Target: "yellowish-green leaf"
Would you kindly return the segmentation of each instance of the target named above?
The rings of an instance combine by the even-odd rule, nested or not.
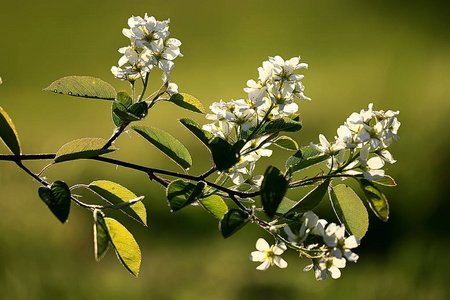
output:
[[[201,113],[205,113],[203,106],[200,101],[191,95],[183,93],[179,93],[181,94],[176,94],[172,95],[168,101],[169,101],[181,107],[194,112]]]
[[[104,154],[117,150],[114,146],[111,146],[107,149],[103,149],[103,146],[108,142],[104,139],[100,138],[84,138],[69,142],[61,147],[56,154],[55,161],[57,163],[70,160],[81,159],[85,159],[90,158]]]
[[[329,195],[334,210],[339,220],[350,234],[354,235],[360,239],[364,236],[368,229],[369,224],[368,213],[363,203],[356,193],[349,187],[344,184],[341,184],[329,189]]]
[[[110,242],[107,228],[103,217],[101,213],[96,209],[94,212],[94,255],[97,262],[101,260],[104,256],[109,248]]]
[[[95,181],[89,184],[89,188],[99,195],[112,204],[118,204],[132,200],[138,198],[135,194],[126,188],[116,183],[109,181],[103,180]],[[139,201],[127,207],[120,208],[122,209],[120,210],[127,214],[131,217],[140,222],[147,227],[147,214],[146,209],[144,205],[141,201]]]
[[[109,234],[110,240],[116,251],[116,253],[119,259],[128,271],[132,274],[137,277],[139,273],[141,261],[141,252],[139,246],[135,240],[132,234],[120,223],[116,220],[108,217],[104,219]]]
[[[5,111],[0,107],[0,139],[3,140],[4,144],[9,148],[12,153],[16,155],[20,155],[21,151],[20,143],[17,132],[13,123],[11,119]]]
[[[218,195],[212,195],[207,197],[200,200],[200,202],[206,210],[219,220],[223,218],[223,216],[227,213],[228,209],[227,205],[222,198]]]
[[[64,77],[55,81],[43,90],[55,93],[60,94],[78,97],[88,98],[92,98],[108,100],[114,100],[116,97],[116,92],[114,88],[108,83],[100,79],[89,76],[67,76],[69,77]]]

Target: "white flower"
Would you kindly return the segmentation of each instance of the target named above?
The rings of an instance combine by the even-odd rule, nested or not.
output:
[[[269,246],[266,240],[259,238],[256,243],[256,249],[259,251],[254,251],[250,253],[249,259],[254,262],[261,262],[261,264],[255,269],[260,270],[266,270],[271,266],[275,265],[281,268],[286,268],[288,264],[284,259],[279,256],[288,248],[283,243]]]
[[[323,134],[320,134],[319,137],[320,145],[316,145],[312,143],[310,143],[311,146],[320,152],[326,154],[333,154],[336,152],[345,148],[345,143],[341,140],[337,140],[334,144],[330,144],[326,138]]]
[[[313,263],[307,266],[302,270],[306,272],[314,269],[314,273],[317,280],[327,280],[327,272],[334,279],[340,278],[341,274],[340,268],[344,268],[346,264],[346,260],[343,258],[338,258],[332,255],[328,255],[319,259],[313,259]]]

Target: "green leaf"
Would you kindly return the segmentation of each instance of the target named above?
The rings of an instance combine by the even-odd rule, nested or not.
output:
[[[0,107],[0,138],[12,153],[16,155],[20,155],[21,151],[20,143],[17,132],[13,123],[11,119],[5,111]]]
[[[169,203],[172,212],[178,211],[182,208],[187,206],[194,202],[201,196],[206,185],[204,182],[199,182],[195,185],[189,182],[179,179],[174,181],[167,187],[166,191],[166,195],[169,201]]]
[[[100,180],[89,183],[89,188],[96,193],[112,204],[118,204],[130,201],[136,199],[137,197],[135,194],[126,188],[116,183],[109,181],[104,180]],[[137,221],[141,222],[143,225],[147,226],[147,214],[146,209],[143,203],[140,201],[129,206],[121,208],[121,211],[125,213]]]
[[[219,229],[224,237],[227,238],[239,230],[248,223],[250,219],[250,215],[246,212],[238,209],[233,208],[228,211],[223,217],[220,221],[219,225]]]
[[[384,177],[380,179],[376,179],[372,180],[372,182],[377,184],[390,187],[394,187],[398,185],[397,184],[394,179],[390,176],[389,175],[385,175]]]
[[[296,142],[296,141],[289,137],[285,136],[280,136],[282,137],[277,138],[273,143],[277,146],[283,149],[288,150],[297,151],[299,148],[297,143]]]
[[[303,213],[313,209],[318,206],[326,193],[327,192],[330,181],[331,180],[327,179],[311,191],[286,212],[286,215],[293,213]]]
[[[287,132],[296,132],[300,130],[301,130],[302,126],[301,122],[295,121],[288,117],[285,117],[271,121],[268,122],[263,126],[262,131],[264,134],[274,132],[286,131]]]
[[[141,252],[138,245],[133,236],[123,225],[116,220],[108,217],[104,219],[108,232],[109,237],[112,244],[116,251],[117,256],[127,270],[132,274],[137,277],[139,273],[140,266],[141,260]]]
[[[324,154],[310,146],[303,147],[293,155],[289,157],[285,164],[286,168],[291,168],[292,172],[295,172],[309,167],[315,164],[325,161],[329,157],[326,155],[322,155]]]
[[[199,125],[190,119],[184,118],[179,121],[187,128],[207,146],[211,153],[215,164],[218,171],[222,171],[227,170],[237,163],[240,157],[239,153],[243,146],[244,141],[239,141],[234,145],[232,145],[226,141],[218,137],[214,137],[211,133],[201,129]]]
[[[56,154],[54,161],[57,163],[71,160],[92,158],[93,157],[101,155],[117,150],[114,146],[111,146],[107,149],[103,149],[103,147],[107,142],[107,140],[100,138],[85,138],[81,139],[78,139],[67,143],[60,148]]]
[[[266,215],[270,218],[274,217],[278,207],[283,199],[288,187],[289,182],[288,181],[280,170],[273,166],[269,166],[265,172],[263,181],[261,185],[261,193],[262,205]]]
[[[332,205],[337,217],[346,228],[346,229],[350,234],[354,235],[360,239],[364,236],[367,231],[369,223],[368,214],[366,209],[360,198],[358,196],[352,189],[344,184],[339,185],[329,189],[329,194]]]
[[[385,222],[389,219],[389,206],[388,201],[384,194],[373,184],[369,181],[364,179],[360,179],[360,184],[363,190],[366,199],[371,209],[375,214],[378,218]]]
[[[89,76],[68,76],[55,81],[43,90],[46,91],[66,95],[78,97],[90,98],[94,98],[108,100],[114,100],[116,97],[116,92],[114,88],[108,83],[100,79]]]
[[[108,231],[106,224],[102,215],[99,210],[95,210],[94,213],[94,255],[97,262],[101,260],[104,256],[109,248],[110,242]]]
[[[133,101],[126,91],[121,91],[117,93],[117,98],[115,99],[124,105],[122,105],[116,102],[114,102],[113,101],[111,110],[112,112],[112,118],[114,123],[116,127],[120,127],[122,125],[123,121],[122,119],[117,116],[114,112],[116,110],[121,111],[125,113],[130,106],[131,106]]]
[[[228,207],[224,201],[220,196],[216,195],[212,195],[207,197],[200,200],[200,202],[205,209],[215,217],[220,220],[225,215],[228,210]]]
[[[215,164],[218,171],[222,171],[230,169],[234,165],[239,162],[240,157],[239,152],[242,147],[239,147],[241,143],[237,144],[238,147],[235,147],[226,141],[218,137],[211,140],[208,146],[212,154],[213,160]]]
[[[176,94],[172,95],[168,101],[169,101],[181,107],[194,112],[201,113],[205,113],[203,106],[199,100],[192,96],[188,94],[182,93],[178,94]]]
[[[192,120],[187,118],[182,118],[184,119],[180,119],[180,122],[190,131],[198,138],[200,139],[200,141],[208,147],[209,143],[210,140],[214,138],[214,135],[211,133],[202,129],[199,124]]]
[[[113,113],[121,120],[125,122],[129,122],[138,121],[143,119],[147,116],[148,112],[148,108],[146,103],[144,102],[137,102],[139,103],[135,103],[128,108],[126,112],[121,109],[117,108],[113,109]]]
[[[39,187],[38,192],[40,197],[49,208],[56,217],[63,223],[67,221],[69,214],[70,210],[71,198],[71,193],[67,184],[62,181],[57,181],[52,184],[50,188],[46,187]]]
[[[132,126],[133,131],[134,130],[151,143],[184,169],[188,169],[192,164],[192,159],[190,155],[188,150],[176,139],[168,133],[160,129],[154,128],[147,126]]]
[[[144,102],[137,102],[130,106],[127,111],[130,114],[137,117],[140,120],[144,119],[147,116],[148,112],[148,107],[146,103]]]
[[[276,213],[282,215],[288,215],[286,214],[297,202],[290,199],[286,197],[281,201],[281,202],[277,209]]]

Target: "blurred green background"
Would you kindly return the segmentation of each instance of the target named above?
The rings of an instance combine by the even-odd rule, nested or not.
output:
[[[108,102],[55,95],[40,91],[59,77],[71,75],[91,75],[111,82],[118,90],[128,88],[125,84],[114,79],[109,70],[120,59],[117,49],[129,43],[121,33],[129,16],[149,14],[160,20],[171,18],[170,35],[181,40],[183,57],[176,60],[172,78],[182,92],[193,94],[207,106],[216,101],[243,98],[247,79],[257,79],[257,69],[268,56],[281,55],[286,59],[300,55],[309,65],[304,81],[306,93],[313,101],[299,103],[304,129],[293,137],[302,145],[317,141],[319,132],[331,138],[347,116],[373,102],[374,108],[400,110],[400,142],[392,144],[392,152],[398,161],[387,170],[397,181],[398,187],[385,190],[391,206],[391,218],[386,224],[371,216],[369,231],[358,250],[361,261],[344,269],[342,279],[316,282],[312,274],[301,271],[308,261],[298,259],[293,253],[285,255],[290,265],[285,271],[273,268],[259,273],[248,259],[258,237],[265,236],[263,232],[249,226],[227,240],[222,239],[212,216],[192,207],[171,215],[164,199],[164,190],[141,174],[95,162],[64,163],[46,172],[50,181],[62,179],[70,185],[104,179],[118,182],[145,197],[150,226],[146,228],[122,218],[141,246],[143,260],[139,278],[135,279],[124,270],[111,250],[100,264],[93,259],[91,214],[73,205],[69,223],[62,226],[37,197],[37,184],[10,162],[0,163],[0,292],[2,299],[222,299],[421,299],[448,299],[450,294],[446,277],[449,266],[448,199],[449,135],[448,131],[450,86],[448,73],[450,68],[449,8],[446,1],[235,1],[78,1],[2,1],[0,13],[0,75],[4,81],[0,88],[0,104],[12,118],[19,133],[24,153],[55,153],[65,142],[84,137],[109,137],[113,129]],[[194,160],[193,175],[208,169],[207,151],[176,120],[187,116],[205,124],[203,117],[163,103],[153,109],[145,123],[168,131],[190,148]],[[122,149],[113,156],[150,166],[177,170],[176,166],[141,138],[124,135],[115,144]],[[318,213],[333,221],[333,214],[326,200]],[[281,167],[288,153],[281,153],[280,158],[264,161]],[[36,172],[48,162],[31,162],[27,165]],[[160,79],[154,75],[154,86],[160,84]],[[8,152],[2,143],[0,153]]]

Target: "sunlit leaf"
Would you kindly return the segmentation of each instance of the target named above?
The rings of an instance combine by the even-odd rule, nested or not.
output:
[[[217,195],[211,195],[207,197],[200,200],[200,202],[205,209],[218,219],[222,219],[225,214],[228,210],[228,207],[224,200],[219,196]]]
[[[194,112],[201,113],[205,113],[203,106],[199,100],[192,96],[188,94],[182,93],[178,94],[176,94],[172,95],[168,101],[169,101],[181,107]]]
[[[39,196],[57,218],[63,223],[67,221],[69,214],[70,210],[71,198],[71,193],[67,184],[61,181],[57,181],[52,184],[50,188],[46,187],[40,187],[38,190]]]
[[[116,220],[108,217],[104,219],[108,232],[110,240],[112,244],[116,251],[117,256],[122,263],[130,273],[137,277],[139,273],[141,261],[141,252],[138,245],[133,236],[123,225]]]
[[[109,236],[108,234],[108,230],[103,217],[101,213],[97,209],[94,212],[94,255],[97,262],[101,260],[104,256],[109,248],[110,242]]]
[[[360,198],[358,196],[352,189],[344,184],[339,185],[329,189],[329,194],[332,205],[337,217],[349,233],[361,239],[367,231],[369,223],[368,214],[366,209]]]
[[[122,105],[116,102],[112,102],[112,109],[111,107],[112,117],[113,121],[116,127],[120,127],[122,125],[123,121],[122,119],[117,116],[114,112],[115,110],[119,111],[126,112],[128,108],[132,105],[132,100],[131,96],[129,96],[127,92],[123,91],[117,92],[117,96],[116,100],[123,104]]]
[[[261,185],[261,197],[263,208],[266,214],[270,218],[274,217],[278,207],[283,199],[288,187],[289,182],[288,181],[280,170],[273,166],[269,166],[265,172],[263,181]]]
[[[219,224],[219,229],[223,236],[227,238],[239,230],[248,223],[250,219],[250,215],[244,211],[237,209],[231,209],[224,215]]]
[[[196,201],[201,196],[206,185],[204,182],[199,182],[195,185],[189,182],[180,179],[174,181],[167,187],[166,191],[166,195],[168,199],[172,212],[178,211],[182,208],[187,206]]]
[[[160,129],[154,128],[147,126],[133,126],[132,129],[134,130],[160,150],[184,169],[188,169],[192,164],[192,159],[188,150],[184,146],[184,145],[168,133]]]
[[[373,184],[369,181],[361,178],[360,183],[362,188],[366,199],[371,209],[375,214],[379,218],[385,222],[389,219],[389,206],[388,201],[384,194]]]
[[[116,183],[109,181],[103,180],[95,181],[89,184],[89,188],[112,204],[119,204],[138,198],[135,194],[126,188]],[[139,201],[127,207],[121,208],[121,212],[122,211],[141,223],[147,227],[147,214],[146,209],[144,205],[141,201]]]
[[[107,142],[107,140],[100,138],[84,138],[69,142],[62,146],[58,151],[54,159],[56,163],[72,160],[79,159],[85,159],[90,158],[108,153],[117,150],[114,146],[111,146],[107,149],[103,149],[103,147]]]
[[[274,141],[273,144],[283,149],[288,150],[295,151],[299,149],[298,145],[296,142],[296,141],[289,137],[285,136],[281,136]]]
[[[108,83],[100,79],[89,76],[68,76],[55,81],[43,90],[55,93],[60,94],[78,97],[90,98],[94,98],[108,100],[114,100],[116,97],[116,92],[114,88]]]
[[[303,147],[290,157],[288,159],[285,164],[286,168],[291,168],[291,171],[294,172],[307,168],[315,164],[325,161],[328,157],[314,148],[310,146],[305,146],[307,147]]]
[[[4,144],[9,148],[12,153],[16,155],[20,155],[21,151],[20,143],[17,132],[13,123],[11,119],[5,111],[0,107],[0,139],[3,140]]]
[[[303,213],[313,209],[318,206],[326,193],[327,192],[330,181],[331,180],[327,179],[311,191],[286,212],[286,215],[293,213]]]

